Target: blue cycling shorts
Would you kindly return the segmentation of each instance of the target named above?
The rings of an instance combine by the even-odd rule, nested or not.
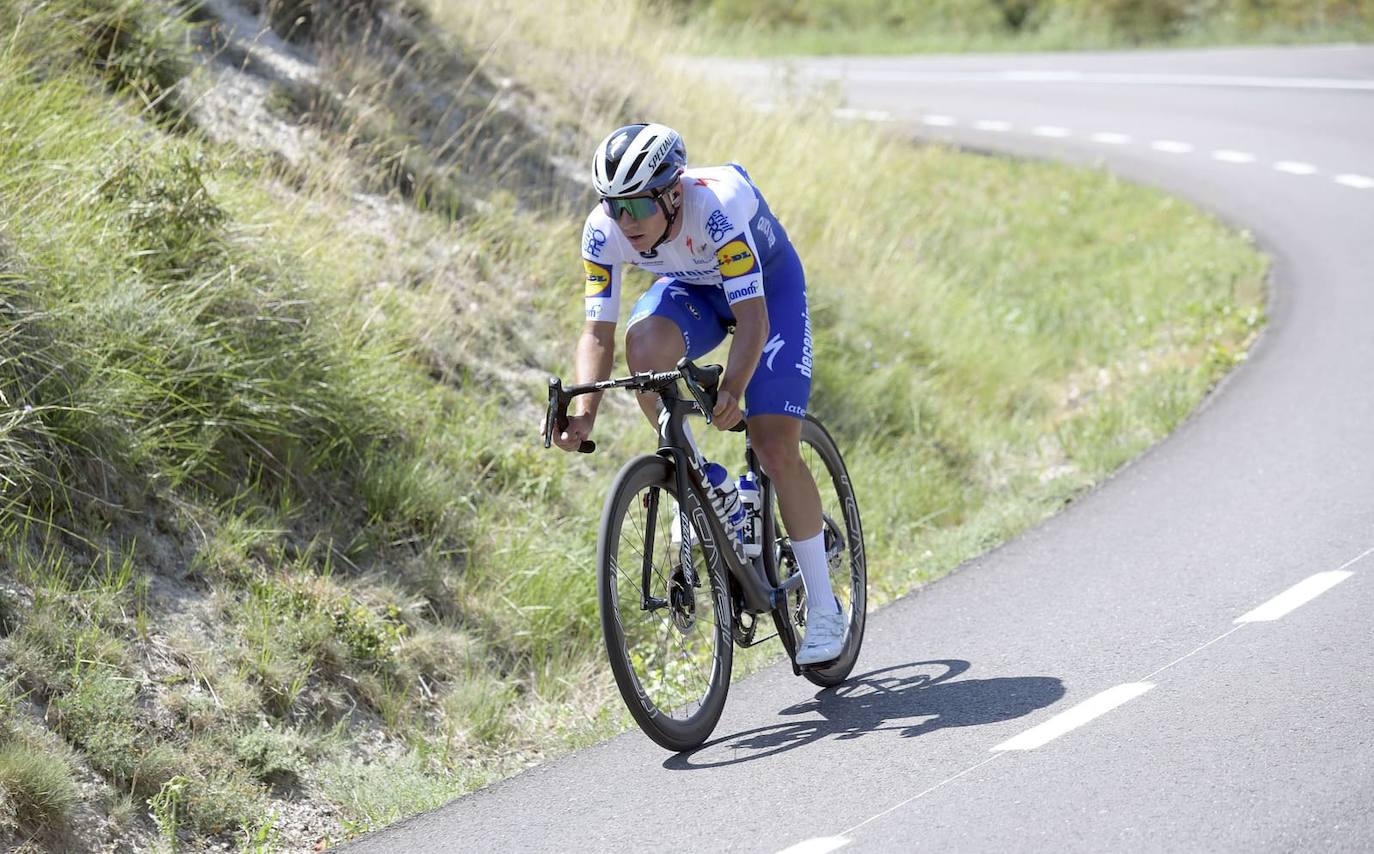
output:
[[[769,338],[745,393],[745,415],[778,414],[804,418],[809,398],[813,362],[812,337],[807,306],[804,272],[795,251],[776,255],[764,269],[764,296],[769,322]],[[688,358],[697,359],[717,347],[736,321],[720,285],[700,285],[665,277],[658,279],[634,305],[627,328],[651,315],[671,320],[683,333]]]

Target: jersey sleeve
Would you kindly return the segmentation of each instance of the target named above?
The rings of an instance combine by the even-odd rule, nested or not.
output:
[[[720,199],[721,207],[710,214],[706,222],[706,231],[716,243],[716,259],[727,301],[732,305],[743,300],[764,297],[763,269],[752,220],[759,205],[752,186],[745,178],[736,192],[723,193]]]
[[[608,248],[609,240],[607,225],[595,210],[588,218],[584,227],[582,242],[582,260],[585,274],[584,297],[584,311],[586,319],[616,323],[619,317],[622,270],[623,264],[616,262],[613,252]]]

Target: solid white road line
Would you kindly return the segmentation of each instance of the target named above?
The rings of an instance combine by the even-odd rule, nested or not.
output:
[[[1272,164],[1275,170],[1289,174],[1298,175],[1312,175],[1318,171],[1314,165],[1308,163],[1292,161],[1279,161]]]
[[[935,114],[927,114],[922,117],[922,123],[930,126],[945,127],[953,126],[957,124],[957,120],[953,117],[945,115]]]
[[[898,803],[843,831],[840,837],[846,837],[864,826],[885,816],[894,811],[915,801],[953,781],[969,773],[978,769],[999,758],[1003,754],[997,753],[957,773]]]
[[[809,839],[791,846],[778,853],[780,854],[827,854],[848,844],[850,840],[842,836],[834,836]]]
[[[1254,155],[1247,152],[1225,149],[1211,151],[1212,158],[1218,161],[1239,164],[1253,163],[1256,159]]]
[[[1090,135],[1090,139],[1095,142],[1118,145],[1126,144],[1131,141],[1131,137],[1126,134],[1114,132],[1098,132]]]
[[[974,127],[979,130],[999,132],[1009,131],[1012,127],[1011,123],[1000,120],[979,120],[974,122]]]
[[[1336,183],[1359,189],[1369,189],[1374,188],[1374,179],[1367,176],[1355,174],[1342,174],[1334,177],[1333,179]]]
[[[1035,127],[1032,131],[1034,135],[1052,138],[1064,138],[1071,135],[1071,131],[1067,128],[1056,126],[1042,126]]]
[[[1302,581],[1258,607],[1236,619],[1234,623],[1244,623],[1277,620],[1353,575],[1353,571],[1334,570],[1315,574]]]
[[[1152,682],[1139,682],[1120,685],[1102,692],[1070,709],[1024,732],[993,747],[991,751],[1032,750],[1038,748],[1062,735],[1086,724],[1109,711],[1143,694],[1155,686]]]
[[[1162,152],[1179,154],[1186,153],[1193,151],[1194,146],[1188,143],[1174,140],[1157,140],[1151,143],[1151,148]]]

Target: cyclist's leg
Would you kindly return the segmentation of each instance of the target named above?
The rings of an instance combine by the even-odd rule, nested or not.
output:
[[[707,297],[708,288],[687,286],[667,277],[659,279],[635,304],[626,330],[626,348],[627,364],[632,371],[667,371],[673,369],[684,354],[696,358],[715,348],[725,336],[725,320]],[[638,403],[651,423],[656,424],[657,394],[638,394]]]
[[[812,338],[807,307],[804,274],[796,257],[775,260],[775,268],[765,272],[765,296],[769,319],[770,336],[763,355],[745,392],[751,444],[763,468],[775,486],[779,508],[805,581],[811,611],[815,614],[837,614],[823,546],[821,502],[817,486],[800,453],[800,437],[810,393],[812,366]]]

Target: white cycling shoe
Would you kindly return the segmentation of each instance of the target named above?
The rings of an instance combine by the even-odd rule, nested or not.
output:
[[[832,661],[839,656],[843,648],[847,626],[847,621],[842,613],[813,615],[809,619],[804,641],[797,652],[796,661],[798,665],[812,665]]]

